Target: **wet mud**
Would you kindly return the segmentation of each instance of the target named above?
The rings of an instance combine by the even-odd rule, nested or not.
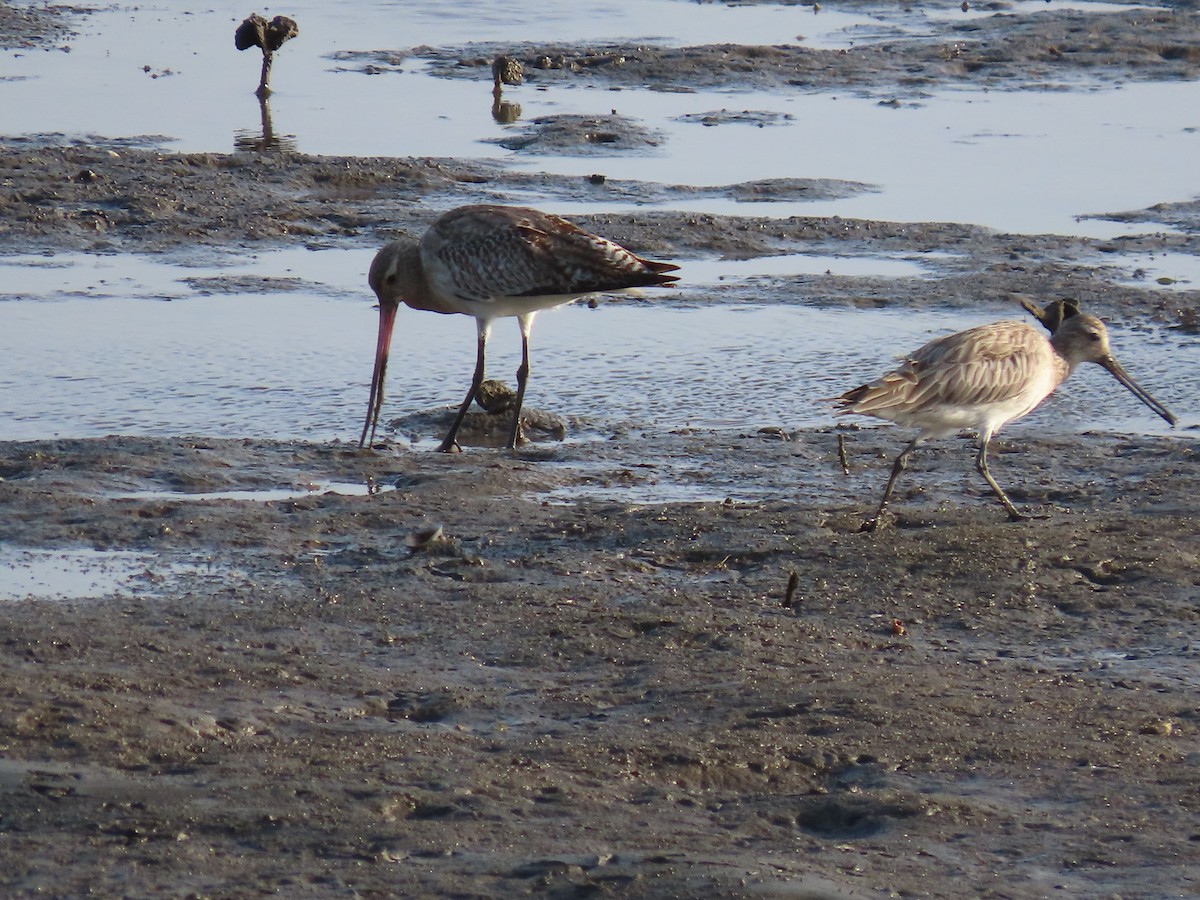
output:
[[[546,46],[474,45],[464,48],[415,47],[412,55],[434,62],[438,72],[450,77],[479,77],[476,70],[488,67],[500,52],[521,60],[528,84],[557,80],[585,80],[611,86],[647,86],[676,91],[735,86],[768,89],[843,89],[919,102],[923,91],[949,85],[993,89],[1066,89],[1094,79],[1151,80],[1193,79],[1200,75],[1200,29],[1193,2],[1183,1],[1161,7],[1117,12],[1047,11],[1021,16],[1010,14],[1011,4],[988,4],[997,15],[964,21],[930,21],[930,32],[835,49],[814,48],[792,43],[768,46],[724,44],[676,48],[647,45]],[[878,8],[882,4],[863,2],[838,7]],[[804,18],[796,17],[797,38],[803,38]],[[941,10],[952,10],[960,4],[945,3]]]
[[[893,526],[872,535],[854,533],[881,486],[897,434],[883,428],[850,434],[852,476],[840,475],[835,434],[629,434],[518,458],[479,449],[456,455],[261,442],[130,438],[0,445],[0,512],[14,546],[143,551],[151,592],[116,591],[106,599],[6,601],[2,718],[7,890],[70,897],[98,884],[111,893],[229,896],[264,890],[370,894],[732,896],[815,891],[801,896],[1042,896],[1162,896],[1193,883],[1198,792],[1196,442],[1103,437],[1004,443],[994,466],[1019,505],[1046,518],[1011,524],[972,470],[966,441],[929,448],[902,485]],[[378,494],[321,493],[282,500],[179,500],[175,492],[295,488],[324,481],[372,483]],[[687,489],[708,500],[668,504],[650,498]]]
[[[993,445],[992,472],[1032,521],[1010,523],[973,467],[973,445],[952,438],[919,450],[898,488],[888,528],[860,535],[905,436],[900,429],[832,425],[820,430],[665,431],[636,425],[533,446],[515,454],[474,447],[450,456],[412,449],[393,437],[376,446],[133,436],[0,443],[0,550],[48,565],[46,589],[0,600],[0,885],[7,896],[428,896],[1171,897],[1196,893],[1200,840],[1198,439],[1191,429],[1164,438],[1010,430]],[[42,137],[0,141],[0,230],[9,252],[151,253],[270,246],[369,246],[420,228],[450,205],[525,196],[616,199],[636,189],[666,199],[696,188],[555,177],[471,161],[312,157],[294,153],[174,154],[140,140],[101,144]],[[1115,282],[1102,260],[1159,249],[1196,254],[1195,200],[1169,197],[1150,211],[1110,211],[1179,229],[1114,240],[1005,234],[969,225],[654,212],[576,217],[581,223],[656,258],[747,257],[802,251],[938,254],[937,278],[883,279],[806,276],[722,289],[721,301],[958,308],[1026,292],[1044,301],[1071,295],[1101,315],[1194,331],[1198,292]],[[1193,9],[1007,22],[1002,59],[986,62],[993,21],[896,50],[914,73],[880,50],[812,64],[812,72],[906,95],[930,78],[1047,78],[1029,64],[1086,69],[1087,78],[1193,77]],[[545,70],[544,77],[657,78],[684,86],[736,75],[768,84],[806,77],[799,55],[772,48],[637,50],[620,63]],[[95,584],[82,598],[55,588],[55,553],[91,553]],[[793,182],[789,191],[866,190],[869,186]],[[437,419],[402,422],[402,430],[438,431]],[[456,71],[469,56],[461,47],[443,54]],[[670,303],[715,299],[685,288]]]

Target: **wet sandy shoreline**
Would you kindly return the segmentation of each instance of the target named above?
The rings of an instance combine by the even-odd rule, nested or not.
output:
[[[1191,429],[1162,438],[1017,429],[999,439],[992,468],[1017,505],[1045,518],[1010,524],[972,468],[970,444],[952,439],[922,449],[896,495],[894,528],[857,535],[904,437],[898,428],[845,429],[853,472],[842,475],[832,426],[789,434],[637,427],[512,455],[476,448],[448,457],[389,442],[365,452],[350,444],[137,436],[0,443],[2,545],[53,563],[56,551],[93,553],[99,596],[82,599],[6,598],[0,618],[0,884],[8,896],[438,895],[442,896],[1171,897],[1196,892],[1200,812],[1197,437]],[[534,191],[549,197],[597,197],[597,185],[470,161],[316,157],[293,153],[177,154],[139,145],[0,140],[0,231],[10,252],[153,253],[186,247],[374,246],[451,206]],[[953,250],[936,279],[792,278],[778,302],[958,308],[1024,291],[1045,300],[1070,294],[1101,315],[1194,330],[1198,292],[1114,283],[1095,257],[1156,250],[1196,253],[1195,201],[1164,197],[1142,236],[1112,240],[1002,234],[972,225],[718,216],[660,211],[576,217],[583,224],[655,257],[756,256],[824,245],[866,253]],[[1125,78],[1167,26],[1156,20],[1139,31],[1098,24],[1091,62]],[[701,52],[653,59],[684,83],[724,72]],[[266,500],[183,500],[184,493],[287,490],[296,496]],[[767,79],[778,77],[778,54],[739,52],[735,60]],[[1057,18],[1019,47],[1064,46]],[[329,482],[379,486],[378,493],[348,495],[305,488]],[[114,581],[104,567],[111,552],[145,567]],[[1186,46],[1196,13],[1178,10],[1172,46]],[[873,78],[887,85],[897,62],[879,56]],[[1189,53],[1158,54],[1192,78]],[[770,284],[723,293],[731,303]],[[607,197],[646,186],[605,184]],[[433,525],[445,539],[420,543]]]

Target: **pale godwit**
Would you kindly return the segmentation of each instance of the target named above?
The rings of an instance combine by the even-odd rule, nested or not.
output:
[[[876,514],[862,525],[864,532],[876,528],[911,452],[925,439],[948,436],[966,428],[977,430],[981,442],[975,465],[1013,520],[1024,519],[989,472],[987,454],[990,439],[1003,425],[1027,415],[1057,388],[1081,362],[1099,363],[1148,407],[1174,426],[1176,417],[1128,376],[1112,355],[1105,325],[1095,316],[1077,313],[1063,318],[1049,340],[1027,323],[1008,321],[992,323],[936,339],[907,357],[900,367],[877,380],[850,391],[835,400],[841,414],[864,414],[921,429],[896,459]]]
[[[535,315],[540,310],[565,304],[587,294],[669,284],[679,279],[669,273],[679,266],[644,259],[611,241],[589,233],[560,218],[527,208],[489,205],[464,206],[439,216],[418,241],[397,241],[379,250],[370,267],[369,282],[378,299],[380,313],[377,345],[367,418],[360,440],[360,447],[373,440],[384,397],[384,382],[392,331],[399,304],[445,314],[460,313],[477,319],[477,359],[471,386],[448,433],[438,449],[446,453],[456,448],[456,434],[484,378],[486,345],[494,318],[517,316],[522,335],[522,361],[518,371],[514,418],[507,447],[515,448],[520,430],[520,414],[529,371],[529,337]]]

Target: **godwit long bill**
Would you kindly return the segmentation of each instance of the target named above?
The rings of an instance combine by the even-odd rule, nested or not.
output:
[[[373,441],[384,396],[384,384],[392,331],[399,304],[444,314],[465,314],[477,321],[477,360],[470,387],[451,428],[437,450],[448,452],[456,448],[456,434],[484,378],[486,344],[495,318],[517,316],[522,335],[522,361],[517,373],[517,392],[512,429],[507,446],[515,448],[520,430],[520,415],[529,372],[529,338],[536,312],[567,303],[587,294],[669,284],[679,279],[668,273],[680,267],[642,258],[616,243],[587,232],[562,219],[530,208],[489,205],[459,207],[438,217],[418,241],[397,241],[382,248],[372,262],[368,280],[379,301],[380,319],[367,419],[360,440],[360,447]]]
[[[915,447],[925,439],[948,436],[966,428],[977,430],[981,442],[975,465],[1013,520],[1024,519],[989,472],[987,453],[991,437],[1006,424],[1028,414],[1065,381],[1080,363],[1093,362],[1105,368],[1143,403],[1174,426],[1176,417],[1134,381],[1113,357],[1105,325],[1095,316],[1076,313],[1063,319],[1050,339],[1025,322],[1006,321],[992,323],[936,339],[908,356],[899,368],[836,399],[839,414],[866,414],[920,430],[896,459],[877,512],[861,526],[865,532],[876,528],[889,502],[898,477]]]

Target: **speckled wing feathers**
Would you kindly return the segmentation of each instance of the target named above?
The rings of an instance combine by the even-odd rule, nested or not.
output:
[[[677,266],[647,261],[611,241],[592,235],[557,217],[520,207],[463,207],[440,218],[422,240],[421,253],[427,275],[438,289],[465,300],[484,302],[500,297],[562,296],[671,283],[676,277],[664,274]]]
[[[839,412],[866,414],[891,419],[919,416],[922,411],[936,409],[976,408],[1013,401],[1031,390],[1031,371],[1044,367],[1055,357],[1047,340],[1027,324],[1018,322],[1000,322],[971,329],[932,341],[908,357],[901,366],[872,383],[857,388],[838,398]]]

